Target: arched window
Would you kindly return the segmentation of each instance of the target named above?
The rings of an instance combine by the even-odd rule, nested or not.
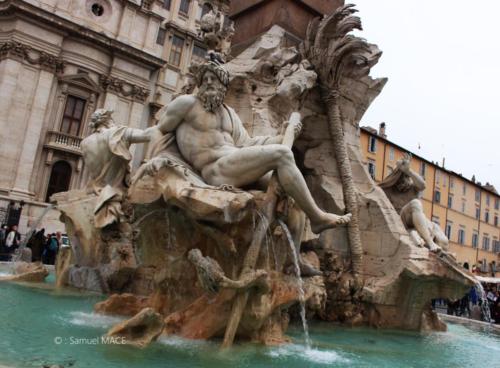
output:
[[[54,164],[52,168],[48,186],[47,191],[46,200],[44,201],[48,202],[51,195],[55,193],[66,191],[69,189],[72,171],[70,164],[65,161],[59,161]]]
[[[203,4],[201,16],[203,17],[204,15],[208,13],[212,10],[213,10],[212,6],[208,3],[204,3],[206,4]]]

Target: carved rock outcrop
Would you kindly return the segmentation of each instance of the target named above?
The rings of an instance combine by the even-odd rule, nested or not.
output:
[[[23,282],[43,282],[49,273],[42,263],[38,262],[32,263],[20,262],[16,262],[14,266],[14,271],[12,275],[0,276],[0,281]]]
[[[130,319],[120,323],[109,330],[106,336],[116,338],[124,338],[121,342],[138,347],[143,348],[159,337],[163,330],[164,323],[162,317],[151,308],[145,308],[133,317]]]
[[[127,316],[133,316],[137,314],[142,310],[150,306],[150,302],[148,297],[135,295],[130,293],[125,293],[123,294],[114,294],[104,301],[96,304],[94,307],[94,311],[98,313],[110,315]]]

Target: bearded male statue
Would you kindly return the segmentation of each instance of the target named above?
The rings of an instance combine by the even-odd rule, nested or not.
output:
[[[229,82],[229,74],[220,64],[210,61],[200,66],[197,75],[198,91],[196,95],[183,95],[174,99],[160,115],[156,133],[152,131],[152,147],[159,137],[169,136],[171,141],[174,135],[180,155],[200,174],[203,181],[211,186],[230,186],[241,188],[255,183],[272,171],[276,171],[280,183],[284,190],[308,216],[311,222],[312,231],[317,233],[340,224],[347,224],[351,218],[351,214],[341,216],[325,212],[318,207],[311,194],[301,173],[295,163],[291,149],[281,143],[284,136],[262,136],[250,137],[239,118],[233,109],[223,103]],[[295,124],[294,129],[297,135],[301,128],[300,122]]]

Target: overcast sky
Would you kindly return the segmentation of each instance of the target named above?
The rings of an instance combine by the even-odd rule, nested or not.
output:
[[[371,76],[376,77],[388,77],[388,83],[362,119],[361,124],[376,127],[384,120],[387,124],[388,139],[429,160],[441,162],[445,156],[445,168],[462,174],[469,179],[475,174],[477,180],[483,183],[490,182],[500,191],[500,66],[500,0],[471,0],[346,0],[357,5],[364,29],[359,35],[378,45],[383,52],[379,64],[372,69]]]

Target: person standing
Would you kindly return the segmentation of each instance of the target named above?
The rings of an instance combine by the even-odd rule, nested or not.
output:
[[[45,250],[44,252],[43,263],[51,265],[53,265],[55,262],[56,255],[59,248],[59,242],[56,233],[52,233],[46,244]]]
[[[8,232],[7,229],[7,225],[3,224],[0,229],[0,261],[3,261],[7,260],[5,255],[6,251],[5,247],[5,243]]]
[[[44,249],[46,240],[45,237],[45,230],[44,228],[34,234],[30,240],[27,245],[31,249],[32,253],[32,262],[34,262],[41,261],[42,257],[42,253]]]
[[[10,258],[13,252],[19,247],[21,238],[20,234],[17,230],[17,225],[13,225],[7,235],[5,242],[5,247],[7,255],[7,257],[10,261]]]

